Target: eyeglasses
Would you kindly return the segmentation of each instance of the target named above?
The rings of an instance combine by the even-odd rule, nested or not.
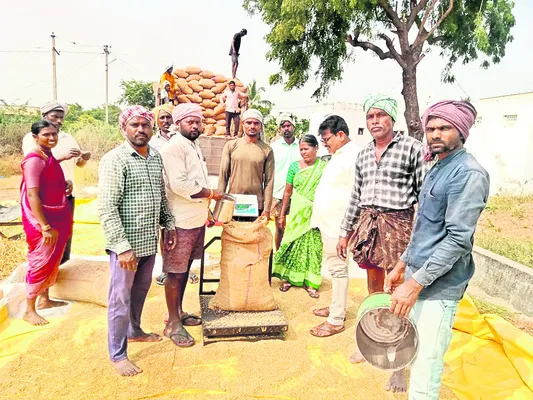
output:
[[[332,137],[336,136],[336,134],[332,134],[326,138],[323,137],[322,136],[321,141],[323,144],[327,144]]]

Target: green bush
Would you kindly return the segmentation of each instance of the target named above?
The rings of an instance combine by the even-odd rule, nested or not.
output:
[[[94,159],[99,159],[107,152],[115,147],[123,141],[124,139],[117,125],[109,125],[94,119],[92,122],[81,125],[72,126],[73,130],[68,132],[74,136],[83,150],[87,150],[91,152]]]

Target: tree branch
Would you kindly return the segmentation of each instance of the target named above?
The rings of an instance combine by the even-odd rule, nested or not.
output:
[[[426,5],[428,0],[422,0],[417,4],[417,0],[410,0],[410,11],[411,13],[408,20],[407,25],[407,30],[409,31],[413,24],[416,22],[417,16],[420,12]]]
[[[382,33],[377,35],[386,42],[387,47],[394,58],[400,65],[400,66],[404,67],[405,63],[400,54],[399,54],[394,46],[393,40],[385,34]]]
[[[388,2],[388,0],[379,0],[379,3],[389,17],[390,17],[393,24],[396,28],[401,29],[403,28],[403,24],[398,15],[392,8]]]
[[[366,51],[370,49],[382,60],[389,59],[393,59],[395,58],[391,52],[384,52],[381,48],[377,46],[372,43],[364,41],[358,41],[359,32],[354,32],[353,38],[349,33],[347,36],[346,41],[354,47],[359,47]]]
[[[450,0],[448,9],[443,13],[435,25],[430,29],[428,33],[423,36],[422,28],[424,28],[426,20],[427,20],[426,15],[434,6],[437,0],[433,0],[432,3],[426,12],[422,21],[421,28],[413,45],[414,48],[424,43],[435,31],[452,10],[453,8],[454,0]]]

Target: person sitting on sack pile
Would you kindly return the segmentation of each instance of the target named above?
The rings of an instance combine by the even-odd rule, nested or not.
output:
[[[412,227],[414,212],[413,206],[417,203],[425,171],[424,151],[422,143],[414,138],[399,132],[394,133],[394,126],[397,116],[397,101],[386,95],[377,94],[366,97],[363,108],[366,114],[367,128],[373,139],[359,154],[356,160],[355,178],[349,204],[342,222],[338,242],[338,255],[345,260],[348,256],[348,241],[353,244],[353,256],[359,267],[366,270],[368,294],[382,292],[387,271],[391,271],[408,244]],[[393,373],[385,389],[395,392],[406,392],[405,373],[401,370]],[[361,362],[365,361],[361,353],[357,352],[351,358],[352,362]]]
[[[420,202],[410,242],[393,270],[385,280],[384,290],[392,294],[391,311],[405,318],[411,311],[419,334],[417,355],[411,367],[409,393],[409,400],[438,400],[444,365],[443,358],[452,337],[452,326],[459,301],[463,298],[466,288],[475,268],[472,253],[474,234],[479,217],[487,203],[489,192],[489,175],[471,154],[467,153],[463,146],[476,119],[476,109],[469,102],[448,100],[431,105],[423,115],[422,120],[429,148],[426,159],[430,160],[436,156],[438,160],[426,175],[420,193]]]
[[[76,139],[71,135],[61,130],[64,120],[68,113],[69,109],[68,105],[54,101],[50,101],[42,106],[40,110],[42,117],[56,126],[58,130],[58,140],[56,144],[52,149],[52,153],[55,159],[59,162],[66,181],[73,187],[67,198],[72,216],[74,216],[75,202],[75,175],[74,173],[75,167],[83,168],[91,157],[90,151],[82,151]],[[35,150],[36,146],[34,135],[30,132],[23,137],[22,148],[25,157],[29,153]],[[71,232],[62,257],[61,264],[67,262],[70,258],[72,238]]]
[[[173,73],[173,65],[170,65],[165,68],[165,72],[162,75],[159,82],[160,87],[158,91],[160,99],[163,90],[167,92],[168,98],[168,103],[174,104],[174,100],[177,99],[177,94],[176,96],[175,89],[176,79]],[[168,84],[168,90],[167,87],[167,82]],[[158,105],[162,105],[161,103]]]
[[[108,347],[112,365],[121,376],[133,376],[143,371],[127,357],[127,341],[155,342],[163,339],[155,333],[145,333],[141,327],[141,316],[146,297],[150,287],[157,249],[160,226],[166,228],[165,248],[168,252],[176,246],[176,234],[173,216],[168,206],[163,177],[163,162],[159,153],[148,145],[151,138],[154,119],[152,113],[141,106],[131,106],[122,111],[119,117],[119,125],[125,139],[124,143],[104,155],[100,162],[98,174],[99,202],[98,206],[100,221],[107,241],[106,250],[110,255],[110,286],[108,310]]]
[[[188,347],[194,345],[194,340],[184,327],[201,325],[201,317],[183,312],[183,300],[189,274],[193,260],[202,259],[204,248],[205,224],[208,219],[209,200],[220,200],[224,193],[217,189],[209,189],[207,168],[198,138],[202,132],[202,111],[199,105],[191,103],[183,103],[174,108],[172,115],[176,133],[160,150],[163,161],[168,203],[175,220],[177,246],[172,249],[163,248],[163,271],[167,276],[165,282],[165,293],[169,316],[163,334],[168,337],[179,347]]]
[[[228,141],[223,148],[218,185],[220,191],[232,194],[245,194],[257,196],[259,214],[269,219],[273,193],[275,160],[271,147],[260,139],[263,128],[263,116],[257,109],[248,109],[243,115],[244,136],[236,140]]]
[[[287,174],[291,165],[295,162],[302,159],[300,152],[300,143],[296,139],[294,135],[295,127],[295,123],[293,115],[289,113],[281,113],[277,120],[278,130],[282,137],[270,144],[274,154],[275,162],[274,185],[273,198],[271,214],[276,220],[276,225],[275,240],[276,250],[278,250],[283,237],[284,229],[284,225],[279,223],[279,217],[282,216],[281,211],[282,203],[287,182]],[[286,212],[289,213],[290,207],[289,203]]]

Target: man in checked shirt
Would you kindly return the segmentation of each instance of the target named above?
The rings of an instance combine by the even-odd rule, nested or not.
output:
[[[148,145],[152,136],[153,114],[141,106],[132,106],[122,111],[119,117],[119,123],[125,142],[104,155],[99,166],[99,211],[100,219],[107,241],[106,250],[110,255],[110,285],[108,311],[108,346],[111,362],[121,376],[133,376],[143,371],[127,357],[127,343],[132,341],[153,342],[163,340],[160,336],[154,333],[146,333],[141,328],[141,315],[145,300],[151,284],[160,227],[166,228],[165,245],[166,250],[172,250],[176,245],[175,221],[168,207],[163,176],[163,164],[160,154]]]
[[[421,142],[400,132],[395,133],[393,129],[397,114],[397,101],[384,95],[377,94],[368,96],[364,103],[367,125],[373,139],[358,155],[355,168],[355,181],[350,200],[341,228],[337,249],[339,257],[347,259],[348,241],[355,261],[367,272],[367,283],[369,294],[383,291],[386,272],[392,270],[407,246],[411,235],[414,212],[413,206],[417,201],[425,172],[424,149]],[[407,390],[403,370],[394,373],[385,389],[395,392],[403,392]],[[363,362],[365,358],[357,351],[351,358],[351,362]]]

